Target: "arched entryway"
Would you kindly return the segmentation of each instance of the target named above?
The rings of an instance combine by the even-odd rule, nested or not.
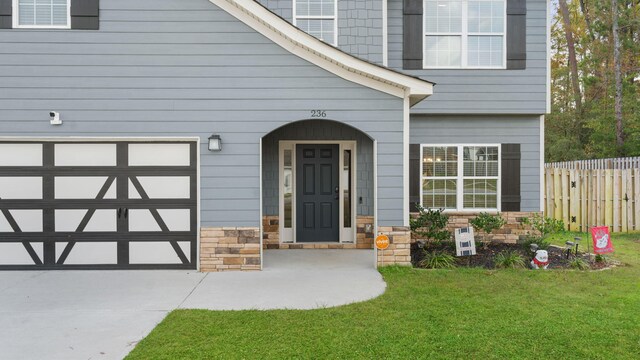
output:
[[[262,138],[262,212],[263,244],[265,249],[301,249],[305,248],[348,249],[373,249],[375,204],[374,151],[374,140],[365,133],[351,126],[333,120],[303,120],[291,123],[274,130]]]

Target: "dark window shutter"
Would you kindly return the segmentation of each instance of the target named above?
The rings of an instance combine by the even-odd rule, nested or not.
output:
[[[526,69],[527,48],[526,33],[526,21],[527,7],[526,0],[507,0],[507,69],[514,70],[521,70]]]
[[[0,29],[12,29],[12,0],[0,0]]]
[[[423,0],[403,0],[403,69],[423,69],[423,64]]]
[[[71,0],[71,29],[92,30],[99,30],[99,0]]]
[[[521,207],[521,144],[502,144],[501,149],[501,169],[502,173],[501,184],[501,203],[502,211],[520,211]]]
[[[420,167],[420,144],[410,144],[409,147],[409,202],[410,212],[416,212],[417,210],[416,203],[420,203],[420,188],[421,184]]]

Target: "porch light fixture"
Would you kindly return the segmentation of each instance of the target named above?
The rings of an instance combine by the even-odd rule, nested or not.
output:
[[[220,135],[214,134],[213,134],[208,138],[209,144],[208,142],[208,147],[209,151],[216,152],[220,152],[222,149],[222,143]]]

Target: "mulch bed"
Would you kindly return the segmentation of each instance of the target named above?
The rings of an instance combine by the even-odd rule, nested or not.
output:
[[[496,255],[504,251],[511,251],[516,252],[523,257],[527,266],[528,266],[533,257],[532,253],[519,244],[511,244],[498,243],[490,244],[486,249],[481,245],[477,245],[476,252],[476,256],[456,257],[456,263],[458,267],[479,267],[489,269],[496,269],[494,259]],[[411,253],[412,263],[414,267],[419,267],[419,263],[424,257],[425,250],[431,252],[433,251],[444,252],[455,256],[455,245],[453,242],[433,243],[426,243],[416,242],[411,245]],[[553,246],[547,249],[550,263],[547,269],[569,269],[573,255],[567,260],[565,249]],[[595,262],[593,255],[589,259],[589,256],[583,252],[579,251],[579,257],[589,263],[592,270],[598,270],[610,267],[610,264],[599,262]]]

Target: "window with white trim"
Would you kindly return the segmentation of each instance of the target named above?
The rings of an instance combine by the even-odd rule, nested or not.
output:
[[[70,0],[14,0],[14,13],[18,15],[14,17],[14,27],[21,28],[70,28]]]
[[[337,45],[337,0],[293,0],[294,4],[294,24],[302,30],[332,45]]]
[[[465,211],[492,210],[499,210],[500,198],[500,145],[421,145],[421,182],[421,205],[426,208]]]
[[[424,68],[505,68],[506,62],[506,0],[424,0]]]

